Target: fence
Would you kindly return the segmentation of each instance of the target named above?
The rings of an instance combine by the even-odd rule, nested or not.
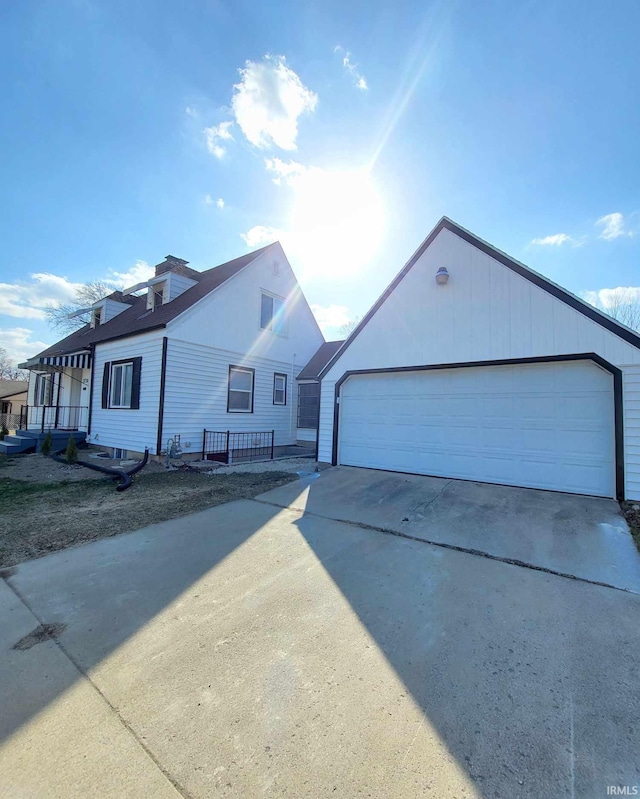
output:
[[[85,406],[61,406],[45,405],[43,406],[27,406],[26,411],[27,429],[39,429],[43,431],[49,429],[56,429],[74,431],[87,426],[88,410]]]
[[[254,432],[210,431],[205,429],[203,435],[203,441],[202,456],[203,460],[209,460],[221,462],[226,464],[237,461],[243,461],[268,458],[273,460],[274,448],[274,431]]]
[[[26,418],[21,413],[5,413],[0,415],[0,429],[5,428],[10,431],[21,429]]]

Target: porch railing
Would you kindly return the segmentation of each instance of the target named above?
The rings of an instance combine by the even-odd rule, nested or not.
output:
[[[274,450],[274,431],[251,432],[210,431],[204,429],[203,437],[202,459],[216,461],[229,464],[233,461],[241,461],[269,458],[273,460]]]
[[[67,431],[76,431],[87,426],[88,408],[80,406],[43,405],[45,406],[27,406],[25,416],[27,429],[39,429],[43,432],[49,429],[55,429]]]

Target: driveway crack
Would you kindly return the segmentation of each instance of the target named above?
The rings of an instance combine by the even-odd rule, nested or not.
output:
[[[594,580],[530,563],[517,559],[495,555],[476,549],[419,537],[405,532],[346,519],[333,517],[318,513],[293,505],[286,506],[263,499],[254,498],[250,501],[286,510],[296,511],[305,515],[345,524],[365,530],[369,530],[401,538],[432,546],[499,562],[518,567],[584,583],[611,589],[638,596],[640,592],[618,586],[602,581]],[[436,500],[440,494],[438,494],[429,504]]]

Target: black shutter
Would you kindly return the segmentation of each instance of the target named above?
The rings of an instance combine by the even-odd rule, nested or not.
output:
[[[133,359],[132,385],[131,402],[131,409],[139,409],[140,405],[140,389],[141,369],[142,357],[137,357]]]
[[[102,408],[109,408],[109,403],[108,401],[109,397],[109,387],[110,367],[111,365],[109,361],[104,364],[103,378],[102,385]]]

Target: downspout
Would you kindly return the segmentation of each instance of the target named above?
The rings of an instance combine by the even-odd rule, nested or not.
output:
[[[91,366],[91,373],[90,378],[88,414],[87,429],[87,438],[90,436],[91,432],[92,412],[93,406],[94,380],[95,368],[95,344],[90,344]]]
[[[290,436],[295,438],[293,439],[297,444],[297,428],[294,436],[293,416],[294,404],[293,400],[294,398],[294,388],[295,384],[294,379],[295,361],[296,353],[293,353],[292,357],[291,368],[291,388],[289,393],[290,395]],[[297,401],[297,391],[296,393],[296,403]]]
[[[162,448],[162,439],[164,412],[166,373],[167,353],[168,337],[164,335],[162,342],[161,371],[161,375],[159,399],[157,438],[156,443],[156,456],[159,456]]]

